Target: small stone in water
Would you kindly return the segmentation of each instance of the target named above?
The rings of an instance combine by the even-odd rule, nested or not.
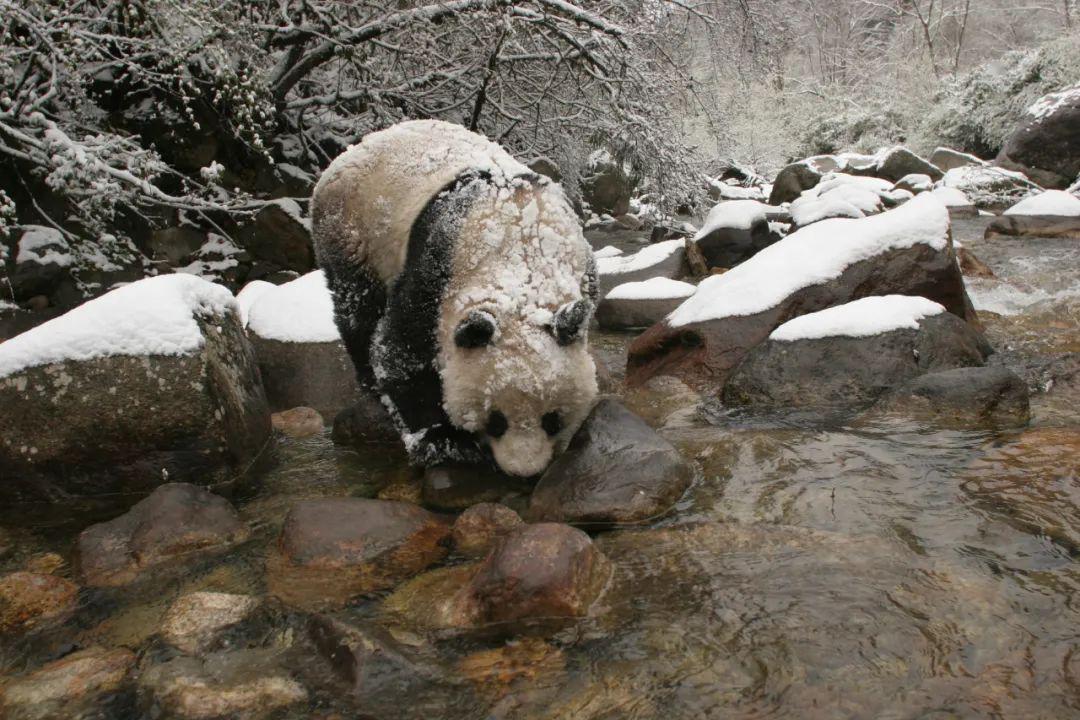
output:
[[[458,663],[458,671],[476,686],[477,690],[487,696],[502,697],[511,691],[513,685],[520,681],[528,684],[530,691],[539,687],[551,687],[561,683],[565,677],[566,660],[563,651],[540,638],[522,638],[497,648],[475,652],[462,658]]]
[[[463,510],[475,504],[487,502],[496,502],[504,498],[512,488],[510,479],[496,471],[473,465],[446,464],[428,468],[424,472],[422,484],[422,496],[424,505],[434,510],[451,512]]]
[[[453,537],[455,549],[461,554],[470,557],[481,557],[489,551],[497,539],[523,523],[518,514],[506,506],[495,503],[481,503],[471,507],[459,516],[453,526]]]
[[[260,605],[259,599],[250,596],[215,592],[195,592],[183,596],[174,602],[165,615],[161,630],[162,638],[171,645],[185,653],[196,654],[209,650],[216,644],[227,629],[248,619]]]
[[[0,577],[0,633],[26,632],[48,624],[57,624],[64,621],[75,608],[78,588],[74,583],[50,574],[22,571],[18,571]]]
[[[66,562],[62,556],[54,552],[42,552],[31,557],[26,561],[25,569],[32,572],[47,574],[55,574],[65,566]]]
[[[298,407],[271,414],[271,420],[273,429],[289,437],[298,438],[309,437],[323,432],[324,424],[322,416],[314,409],[307,407]]]

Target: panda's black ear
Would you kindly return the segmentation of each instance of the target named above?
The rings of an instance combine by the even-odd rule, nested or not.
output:
[[[555,314],[552,325],[552,331],[557,343],[561,346],[569,345],[584,336],[587,326],[592,314],[593,308],[592,302],[586,298],[562,305]]]
[[[494,317],[487,312],[472,310],[458,325],[454,334],[455,345],[460,348],[476,348],[488,345],[494,336],[497,328]]]

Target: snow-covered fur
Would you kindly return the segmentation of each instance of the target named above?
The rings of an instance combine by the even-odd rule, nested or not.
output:
[[[332,163],[315,189],[312,205],[315,248],[334,298],[336,320],[362,384],[379,393],[398,426],[413,461],[424,466],[449,461],[482,462],[491,457],[505,472],[526,477],[541,472],[584,420],[596,397],[595,367],[587,349],[587,330],[597,285],[591,252],[561,187],[527,169],[497,145],[456,125],[435,121],[411,121],[368,136]]]

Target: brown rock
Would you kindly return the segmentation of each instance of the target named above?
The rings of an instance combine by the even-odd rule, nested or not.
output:
[[[323,417],[315,410],[308,407],[298,407],[272,414],[271,419],[272,425],[275,430],[289,437],[302,438],[320,434],[324,428]]]
[[[276,546],[267,562],[267,582],[270,592],[291,605],[311,610],[340,608],[360,595],[392,587],[445,557],[451,528],[443,519],[417,506],[405,503],[357,498],[308,500],[297,503],[288,514]]]
[[[48,574],[56,574],[66,566],[66,561],[60,554],[53,552],[43,552],[34,555],[27,559],[24,569],[30,572]]]
[[[336,444],[348,447],[355,447],[367,445],[371,443],[386,443],[401,444],[400,437],[385,407],[369,393],[360,392],[355,403],[339,412],[333,419],[332,440]]]
[[[453,525],[452,534],[455,548],[460,554],[471,557],[480,557],[486,554],[498,539],[518,526],[523,522],[518,514],[506,506],[495,503],[481,503],[471,507],[461,514]]]
[[[260,601],[252,596],[214,592],[193,592],[180,597],[170,607],[163,618],[161,626],[161,636],[167,643],[188,654],[199,654],[211,649],[220,642],[223,635],[230,629],[250,618],[260,606]]]
[[[963,275],[974,277],[993,277],[995,276],[991,268],[979,259],[973,252],[962,246],[956,248],[957,259]]]
[[[768,203],[769,205],[776,206],[795,200],[804,191],[815,187],[821,180],[822,174],[830,170],[811,167],[807,160],[789,165],[782,169],[775,179]],[[831,169],[835,169],[835,162]]]
[[[54,575],[34,572],[18,571],[0,577],[0,633],[22,633],[48,625],[62,622],[75,610],[78,588],[75,584]]]
[[[1053,238],[1080,239],[1080,217],[1003,215],[993,219],[984,231],[984,237],[988,239],[998,236],[1019,236]]]
[[[304,273],[314,269],[315,261],[310,231],[298,217],[299,206],[289,199],[266,204],[256,215],[253,224],[245,230],[246,237],[244,245],[255,257],[285,269]]]
[[[423,505],[437,511],[459,512],[479,503],[501,502],[523,485],[522,481],[509,477],[494,469],[471,464],[447,463],[446,464],[425,468],[421,484]]]
[[[81,533],[76,543],[75,562],[79,578],[89,586],[122,586],[137,580],[150,571],[169,569],[224,552],[249,538],[250,531],[226,500],[193,485],[182,483],[170,483],[159,487],[148,497],[138,503],[127,513],[113,520],[92,526]]]
[[[534,691],[537,687],[554,687],[565,679],[566,661],[563,651],[540,638],[525,637],[508,643],[497,648],[475,652],[460,659],[457,666],[460,673],[473,684],[480,693],[486,697],[497,699],[511,692],[515,685],[522,684]]]
[[[1058,98],[1044,97],[1040,102],[1054,106],[1054,110],[1038,115],[1027,115],[1024,121],[1006,141],[996,160],[997,164],[1008,169],[1022,172],[1045,187],[1063,189],[1070,185],[1080,173],[1080,93],[1074,90],[1059,94]]]
[[[74,718],[114,717],[103,705],[121,688],[135,662],[135,654],[124,648],[109,649],[92,646],[50,663],[26,675],[9,680],[0,687],[0,715],[27,720],[68,720]]]

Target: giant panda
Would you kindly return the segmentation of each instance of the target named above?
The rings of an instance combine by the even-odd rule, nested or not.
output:
[[[507,474],[529,477],[541,473],[583,422],[597,396],[596,370],[586,342],[597,293],[595,264],[577,219],[559,185],[521,165],[499,145],[452,123],[425,120],[404,122],[370,135],[335,159],[321,177],[312,196],[312,230],[317,258],[333,297],[336,322],[362,386],[376,393],[390,412],[413,463],[424,467],[454,462],[495,464]]]

